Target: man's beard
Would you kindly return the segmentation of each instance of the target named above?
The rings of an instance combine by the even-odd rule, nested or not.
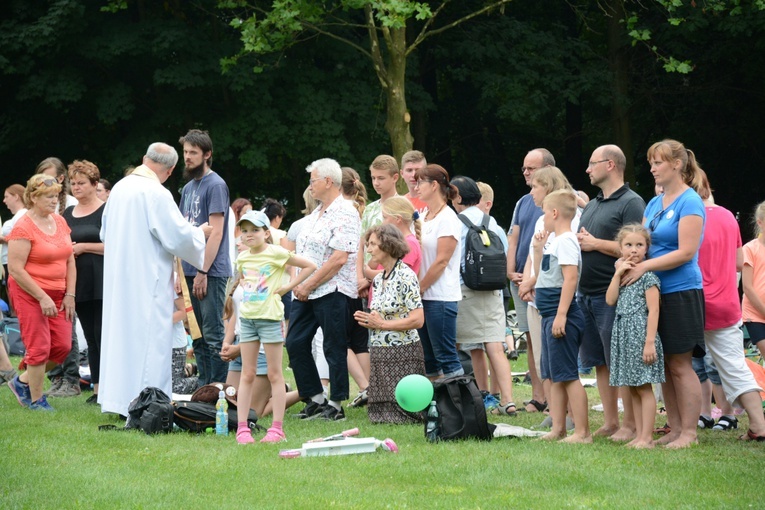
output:
[[[185,166],[183,172],[183,176],[186,181],[189,181],[193,179],[197,179],[201,178],[204,174],[205,170],[205,164],[203,161],[199,166],[195,167],[191,167]]]

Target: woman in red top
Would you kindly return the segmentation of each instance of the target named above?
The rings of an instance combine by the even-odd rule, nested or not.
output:
[[[72,321],[74,316],[76,272],[70,230],[63,218],[56,213],[61,186],[55,179],[43,174],[37,174],[28,181],[24,195],[24,200],[29,211],[19,219],[8,238],[9,291],[16,309],[26,353],[20,367],[27,370],[8,383],[22,406],[37,410],[53,410],[42,393],[45,371],[64,361],[71,348]]]

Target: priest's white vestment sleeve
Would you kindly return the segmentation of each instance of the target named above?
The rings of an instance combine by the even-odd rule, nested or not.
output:
[[[173,331],[172,315],[174,308],[173,257],[177,256],[199,268],[204,262],[205,239],[202,230],[193,226],[183,218],[171,194],[145,166],[139,166],[136,171],[115,184],[103,215],[101,237],[104,243],[104,285],[100,383],[98,400],[103,412],[118,413],[127,416],[129,403],[147,386],[158,387],[170,396],[172,392],[171,367]]]

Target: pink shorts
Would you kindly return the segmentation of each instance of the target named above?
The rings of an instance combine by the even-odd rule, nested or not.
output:
[[[50,318],[43,315],[39,302],[20,287],[11,277],[8,282],[8,288],[18,318],[22,340],[25,346],[26,353],[19,367],[22,370],[29,366],[43,365],[50,360],[60,364],[66,359],[72,347],[72,323],[66,319],[66,311],[60,310],[56,317]],[[53,300],[58,310],[61,305],[64,296],[65,290],[51,290],[43,289]]]

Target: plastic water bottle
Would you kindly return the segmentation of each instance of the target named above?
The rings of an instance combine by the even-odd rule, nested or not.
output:
[[[430,442],[437,442],[439,434],[438,425],[438,420],[439,416],[435,400],[432,400],[429,406],[427,414],[426,433],[426,439]]]
[[[218,400],[216,404],[216,435],[228,435],[228,405],[225,396],[224,391],[220,391]]]

